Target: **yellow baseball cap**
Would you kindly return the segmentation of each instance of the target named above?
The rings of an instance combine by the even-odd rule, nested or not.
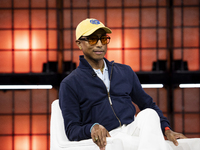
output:
[[[104,29],[106,33],[112,33],[112,32],[108,27],[104,27],[106,26],[98,20],[96,19],[90,18],[88,18],[84,20],[77,25],[76,32],[76,40],[77,40],[82,36],[88,36],[95,32],[97,30],[101,28]]]

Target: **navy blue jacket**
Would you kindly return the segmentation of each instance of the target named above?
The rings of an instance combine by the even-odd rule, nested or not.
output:
[[[110,85],[110,90],[108,94],[106,87],[104,83],[96,74],[92,68],[82,55],[80,57],[80,63],[77,69],[72,72],[65,78],[63,80],[60,85],[59,98],[59,102],[62,112],[64,120],[66,134],[69,140],[73,141],[77,141],[91,138],[90,128],[94,123],[98,123],[102,125],[109,131],[118,127],[124,124],[128,124],[134,121],[134,117],[136,110],[132,102],[138,105],[141,111],[146,108],[151,108],[155,110],[160,117],[162,131],[167,126],[169,126],[169,122],[163,115],[160,109],[156,105],[148,94],[146,94],[142,88],[137,76],[134,72],[129,66],[108,61],[108,60],[104,58],[106,62],[109,71]]]

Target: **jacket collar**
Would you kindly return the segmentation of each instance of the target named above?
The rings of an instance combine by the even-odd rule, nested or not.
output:
[[[84,69],[88,68],[92,68],[85,58],[83,57],[85,56],[81,55],[79,57],[80,62],[78,67]],[[108,61],[105,57],[104,59],[108,67],[108,70],[110,66],[111,67],[113,62],[115,61],[110,61],[112,62]]]
[[[81,55],[79,57],[80,62],[78,68],[83,69],[92,69],[93,72],[93,69],[84,57],[85,56]],[[109,76],[111,71],[112,65],[114,61],[110,61],[112,62],[108,61],[105,57],[104,59],[106,63],[108,68],[109,74]]]

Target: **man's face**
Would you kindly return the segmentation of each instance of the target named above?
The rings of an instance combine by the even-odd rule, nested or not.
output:
[[[103,45],[101,41],[102,40],[98,40],[98,42],[96,44],[92,45],[87,41],[83,40],[79,40],[78,45],[82,50],[84,55],[84,58],[88,61],[97,61],[102,60],[107,51],[107,44]],[[106,33],[103,29],[99,29],[96,31],[91,35],[89,36],[98,36],[99,38],[104,35],[106,35]],[[85,38],[83,35],[82,38]]]

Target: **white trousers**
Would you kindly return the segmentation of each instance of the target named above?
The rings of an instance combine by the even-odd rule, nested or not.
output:
[[[130,124],[126,126],[124,124],[123,126],[111,131],[110,133],[112,138],[114,138],[121,139],[123,146],[125,150],[172,150],[171,146],[169,146],[165,140],[161,130],[160,123],[160,119],[157,113],[157,112],[152,109],[146,109],[138,113],[138,114],[134,121]]]
[[[178,141],[179,145],[177,146],[174,145],[173,142],[164,139],[163,133],[162,133],[160,125],[160,119],[158,115],[154,110],[150,109],[146,109],[140,112],[139,112],[137,116],[134,121],[130,124],[129,125],[120,127],[111,131],[110,132],[112,138],[120,139],[122,141],[124,150],[200,150],[200,138],[196,138],[180,139]],[[111,149],[106,149],[109,150]]]
[[[154,110],[150,109],[146,109],[138,113],[138,114],[134,121],[128,125],[123,125],[123,126],[113,130],[108,133],[112,136],[107,138],[107,141],[106,150],[200,150],[200,138],[198,138],[182,139],[178,140],[179,144],[179,146],[175,146],[171,141],[167,141],[165,140],[161,130],[160,124],[160,120],[158,115]],[[59,142],[59,146],[52,146],[51,149],[52,150],[99,150],[99,147],[94,143],[93,143],[92,139],[88,139],[90,140],[84,140],[77,142],[72,142],[64,140],[64,141],[61,140],[57,141]]]

